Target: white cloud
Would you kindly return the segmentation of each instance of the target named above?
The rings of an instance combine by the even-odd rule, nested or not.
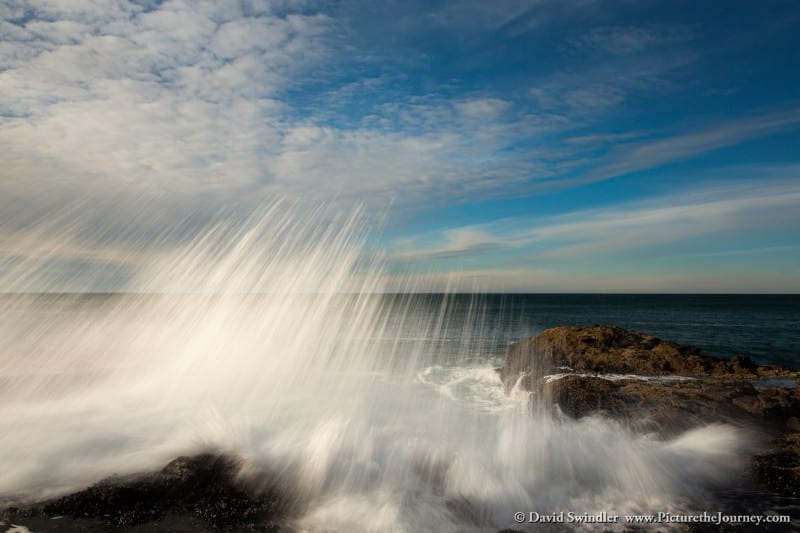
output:
[[[4,6],[0,50],[0,237],[4,255],[22,254],[46,262],[107,262],[134,265],[141,259],[140,241],[158,237],[163,228],[184,227],[186,219],[207,218],[227,206],[246,212],[275,194],[322,200],[336,197],[349,206],[364,202],[383,211],[389,205],[416,205],[438,198],[453,202],[477,190],[496,191],[529,175],[527,166],[493,153],[525,128],[526,118],[512,116],[510,102],[483,96],[422,102],[404,100],[382,110],[393,126],[364,123],[347,129],[321,125],[326,117],[302,116],[288,104],[287,93],[337,60],[330,44],[340,38],[338,23],[325,15],[270,2],[187,2],[172,0],[148,7],[122,1],[52,1]],[[55,211],[67,211],[74,219],[70,228],[75,238],[59,246],[35,228]],[[53,253],[45,256],[33,237],[50,246]],[[125,239],[138,239],[136,244],[126,251]]]
[[[480,226],[468,226],[443,230],[434,247],[421,246],[412,239],[400,239],[393,243],[393,252],[389,258],[392,262],[421,262],[439,259],[463,257],[480,255],[504,248],[510,245],[504,238],[496,234],[492,234],[488,229]]]
[[[477,98],[457,102],[455,106],[458,112],[463,116],[469,119],[489,120],[493,120],[501,117],[511,109],[511,103],[502,99],[492,98]]]
[[[31,19],[21,24],[12,9],[3,39],[7,69],[0,73],[0,134],[3,202],[44,204],[49,182],[54,196],[63,195],[71,186],[75,195],[100,189],[149,194],[167,204],[215,197],[220,206],[274,193],[309,195],[309,183],[320,198],[333,194],[378,204],[383,210],[390,198],[413,201],[451,195],[457,198],[474,190],[493,190],[531,175],[522,165],[495,155],[496,149],[525,131],[541,127],[525,117],[510,116],[511,104],[498,98],[480,97],[424,102],[402,101],[381,110],[392,125],[366,123],[347,129],[320,125],[315,116],[296,118],[296,110],[287,105],[285,93],[332,56],[329,43],[336,40],[337,23],[322,14],[284,13],[289,7],[263,2],[243,4],[168,0],[150,11],[126,2],[40,2],[30,5]],[[35,176],[39,191],[34,195],[19,186],[21,176]],[[40,161],[48,161],[49,171],[42,172]]]
[[[595,181],[650,168],[654,168],[664,164],[691,158],[703,153],[738,144],[750,139],[782,131],[800,124],[800,108],[792,108],[787,110],[775,111],[738,119],[721,121],[711,126],[691,132],[667,136],[660,139],[625,145],[610,154],[610,160],[587,174],[582,181]]]
[[[649,250],[651,254],[666,256],[686,252],[686,242],[700,237],[763,232],[780,232],[797,223],[796,214],[800,207],[800,189],[797,185],[800,168],[788,167],[780,171],[789,178],[761,182],[756,186],[749,182],[723,187],[715,186],[651,200],[612,205],[599,209],[586,210],[545,218],[509,218],[490,223],[449,229],[395,242],[388,257],[390,261],[421,263],[455,257],[478,259],[498,250],[515,250],[525,258],[516,260],[527,264],[582,263],[610,257],[620,258],[634,251]]]
[[[411,280],[405,276],[389,277],[387,283],[387,291],[409,290],[424,292],[570,293],[717,293],[721,294],[740,293],[776,293],[780,294],[800,292],[800,282],[795,275],[774,275],[768,276],[730,272],[680,272],[661,270],[632,274],[626,272],[576,271],[533,267],[505,269],[498,268],[470,269],[443,274],[420,275]]]
[[[92,198],[94,211],[107,213],[113,223],[123,224],[122,213],[132,216],[128,223],[147,223],[136,216],[133,207],[173,213],[176,222],[193,210],[215,211],[226,205],[252,206],[268,187],[270,160],[279,152],[289,109],[278,99],[296,73],[306,70],[328,54],[324,41],[333,23],[324,15],[274,14],[269,2],[208,2],[192,3],[170,0],[149,11],[129,2],[33,2],[20,11],[7,9],[2,36],[2,67],[0,74],[0,210],[4,214],[0,224],[8,230],[59,206]],[[28,19],[20,23],[20,12]]]

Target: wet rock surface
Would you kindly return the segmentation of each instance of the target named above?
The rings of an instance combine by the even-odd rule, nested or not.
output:
[[[279,524],[287,509],[287,502],[276,489],[249,490],[239,478],[240,462],[237,458],[225,455],[203,454],[190,457],[180,457],[172,461],[157,473],[109,478],[81,491],[51,500],[18,508],[12,507],[5,509],[0,515],[7,524],[23,525],[37,532],[50,531],[106,531],[111,529],[121,531],[284,531]]]
[[[762,375],[780,375],[781,370],[775,367],[759,367],[745,357],[722,359],[701,355],[698,348],[667,342],[652,336],[612,326],[593,326],[583,327],[563,326],[546,330],[536,337],[513,344],[509,349],[502,371],[504,382],[513,379],[521,373],[530,374],[534,380],[546,375],[558,373],[560,368],[569,368],[575,372],[595,372],[652,376],[674,375],[691,376],[732,376],[755,379]]]
[[[800,372],[772,366],[758,366],[744,356],[723,359],[702,355],[697,348],[675,344],[648,335],[610,326],[559,327],[546,330],[536,337],[512,345],[500,374],[507,390],[517,387],[532,392],[532,401],[539,405],[551,406],[563,415],[574,418],[598,414],[624,422],[635,430],[666,438],[703,424],[725,422],[761,432],[769,444],[762,452],[752,458],[752,469],[756,482],[766,490],[793,497],[800,496],[800,389],[797,385]]]
[[[666,438],[705,423],[724,422],[762,431],[768,444],[750,460],[756,487],[745,495],[733,494],[731,508],[766,498],[790,498],[793,505],[800,496],[800,389],[797,385],[800,372],[775,367],[754,365],[746,356],[725,360],[702,355],[696,348],[674,344],[654,337],[609,326],[553,328],[534,338],[513,345],[500,373],[507,390],[516,386],[531,392],[537,406],[550,406],[564,416],[575,418],[598,414],[622,421],[635,430]],[[159,472],[134,476],[112,477],[73,494],[17,508],[0,509],[0,532],[19,524],[37,533],[85,531],[160,532],[262,531],[288,531],[284,521],[293,507],[278,483],[268,482],[256,487],[241,478],[241,460],[232,456],[210,453],[174,459]],[[444,472],[434,463],[420,466],[420,475],[434,485],[442,485]],[[480,522],[479,512],[459,502],[449,504],[462,516],[475,514],[474,521]]]
[[[773,447],[769,450],[757,455],[753,459],[753,470],[757,477],[765,487],[781,494],[800,497],[800,433],[790,433],[779,438],[773,443]]]

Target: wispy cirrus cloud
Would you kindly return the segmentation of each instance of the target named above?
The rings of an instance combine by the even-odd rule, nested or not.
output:
[[[689,159],[707,152],[739,144],[747,140],[764,136],[796,127],[800,122],[800,108],[795,107],[778,111],[771,111],[748,117],[717,122],[707,127],[651,140],[621,145],[610,153],[606,161],[601,161],[597,168],[588,173],[583,179],[587,181],[610,178],[633,172],[657,167],[674,162]]]
[[[423,292],[483,292],[514,293],[640,293],[651,294],[665,293],[694,294],[716,293],[720,294],[741,293],[797,293],[800,289],[796,276],[787,273],[775,274],[766,277],[758,273],[683,271],[676,269],[651,269],[634,272],[608,271],[594,271],[590,268],[545,268],[527,264],[524,268],[488,268],[464,269],[447,273],[422,274],[416,278],[412,290]],[[388,290],[398,291],[409,290],[408,277],[401,275],[387,278]]]
[[[601,209],[582,210],[545,218],[509,218],[486,224],[458,227],[423,235],[414,240],[402,239],[395,242],[389,260],[396,262],[427,262],[456,257],[470,259],[479,264],[492,253],[502,250],[515,252],[511,264],[522,262],[540,265],[574,261],[585,262],[613,256],[620,258],[629,254],[638,255],[642,249],[659,256],[667,256],[677,253],[693,241],[735,235],[744,230],[753,233],[783,232],[793,225],[800,231],[800,224],[795,215],[800,206],[800,191],[796,185],[800,172],[800,167],[791,166],[778,169],[749,169],[760,174],[779,174],[781,178],[761,181],[757,186],[748,181],[724,185],[708,185],[705,189],[648,200],[609,205]],[[707,252],[707,244],[701,250]]]
[[[636,54],[656,47],[685,42],[693,39],[692,31],[687,27],[658,27],[618,26],[601,26],[595,27],[579,36],[568,39],[565,44],[565,50],[577,53],[602,53],[616,55],[627,55]]]

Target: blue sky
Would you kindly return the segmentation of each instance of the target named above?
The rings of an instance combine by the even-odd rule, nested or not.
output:
[[[19,242],[29,242],[31,222],[64,204],[90,201],[92,246],[61,246],[59,259],[93,268],[136,261],[124,244],[105,245],[99,228],[138,224],[153,231],[189,217],[210,217],[224,207],[247,209],[276,195],[317,199],[343,212],[361,204],[374,231],[369,250],[383,252],[389,276],[418,278],[429,289],[541,292],[799,292],[800,284],[800,5],[794,2],[573,1],[442,2],[276,1],[219,2],[67,0],[9,1],[0,6],[0,246],[4,254],[21,254]]]

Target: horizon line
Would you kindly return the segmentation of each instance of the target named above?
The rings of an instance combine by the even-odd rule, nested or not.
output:
[[[478,296],[485,295],[523,296],[574,295],[599,296],[603,295],[620,296],[800,296],[800,292],[745,291],[741,292],[628,292],[606,291],[543,291],[529,292],[507,291],[429,291],[407,292],[394,291],[378,292],[368,292],[338,291],[333,294],[348,295],[386,295],[390,296],[411,295],[433,295],[446,296],[461,295]],[[63,296],[112,296],[116,295],[163,296],[169,295],[178,296],[200,296],[241,295],[248,296],[286,294],[285,292],[220,292],[184,291],[180,292],[158,291],[149,292],[131,291],[0,291],[0,296],[40,296],[44,295]],[[302,294],[309,295],[328,294],[324,292],[307,292],[297,291],[288,294]]]

